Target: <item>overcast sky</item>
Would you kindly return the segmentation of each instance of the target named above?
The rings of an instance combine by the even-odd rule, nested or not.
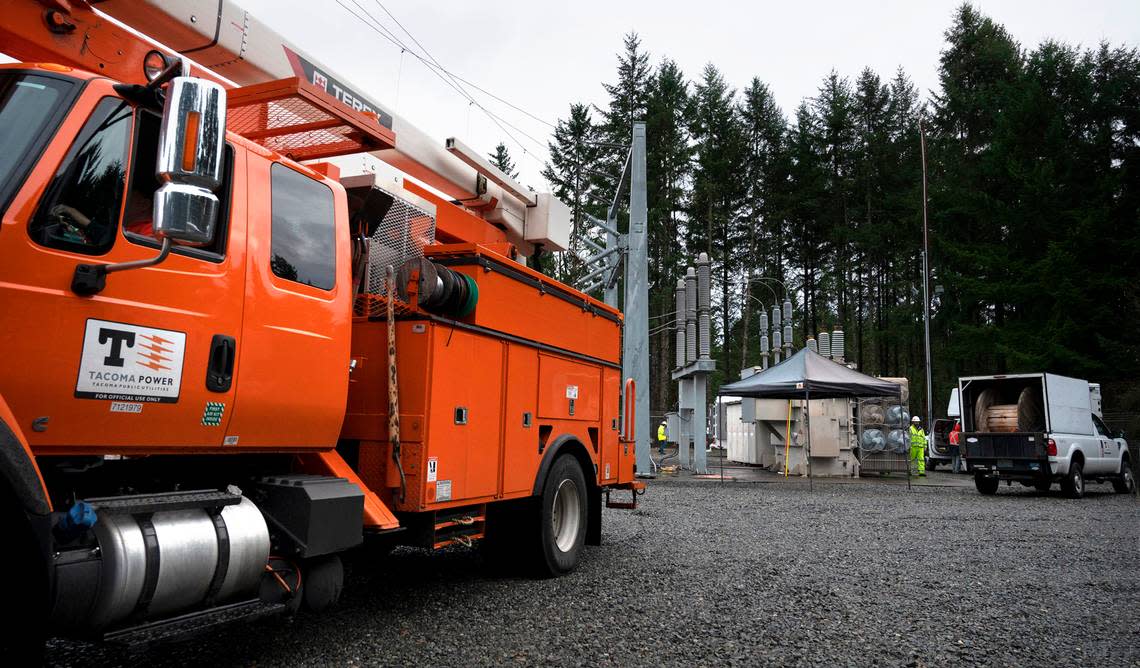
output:
[[[901,65],[925,93],[937,85],[936,70],[944,35],[959,0],[742,2],[636,2],[584,0],[569,4],[519,0],[463,1],[379,0],[338,0],[362,15],[361,6],[410,46],[420,50],[382,9],[380,1],[443,67],[552,124],[574,101],[606,103],[601,83],[613,81],[623,34],[635,29],[655,64],[664,55],[676,60],[691,80],[707,62],[715,63],[738,90],[756,75],[769,84],[786,114],[790,114],[803,97],[814,95],[821,80],[833,67],[846,76],[855,76],[867,65],[887,78]],[[242,5],[329,67],[439,140],[455,135],[484,153],[503,140],[516,158],[523,182],[541,187],[539,173],[550,128],[468,87],[477,101],[519,128],[502,130],[409,54],[400,55],[400,49],[355,18],[335,0],[237,0]],[[1050,38],[1093,47],[1103,39],[1115,44],[1140,45],[1140,0],[1053,1],[1049,0],[988,0],[975,5],[1004,25],[1025,48]]]
[[[708,62],[714,63],[738,91],[756,75],[769,84],[785,113],[790,116],[802,98],[814,95],[823,77],[833,68],[852,78],[868,65],[888,79],[901,65],[925,94],[937,86],[937,66],[944,35],[959,0],[732,2],[727,0],[634,2],[618,0],[555,3],[530,0],[435,0],[236,0],[241,5],[374,100],[389,106],[441,142],[452,135],[485,154],[502,140],[515,157],[523,182],[546,190],[540,174],[551,127],[572,102],[607,103],[601,82],[612,82],[623,35],[636,30],[654,65],[666,56],[676,61],[691,81]],[[1105,40],[1115,45],[1140,46],[1140,0],[979,0],[974,6],[1004,25],[1025,49],[1051,38],[1088,47]],[[448,70],[542,120],[537,120],[465,85],[478,104],[503,118],[498,124],[418,61],[366,24],[367,14],[421,55],[428,53]],[[422,45],[418,47],[396,20]]]

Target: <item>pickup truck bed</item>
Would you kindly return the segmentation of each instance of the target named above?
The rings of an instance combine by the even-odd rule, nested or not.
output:
[[[976,473],[997,474],[1002,478],[1029,481],[1048,479],[1050,475],[1049,456],[1047,450],[1047,436],[1043,433],[1032,433],[1014,432],[1012,433],[962,433],[960,440],[969,470]]]

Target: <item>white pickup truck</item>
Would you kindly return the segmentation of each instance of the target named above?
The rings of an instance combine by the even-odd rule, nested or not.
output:
[[[977,490],[986,495],[995,494],[1001,481],[1015,481],[1043,492],[1048,491],[1054,482],[1059,482],[1063,492],[1074,499],[1084,496],[1086,481],[1110,481],[1117,493],[1134,493],[1136,484],[1133,469],[1133,459],[1123,433],[1112,434],[1092,408],[1089,382],[1052,374],[1038,373],[964,377],[959,379],[959,391],[962,409],[962,432],[960,441],[968,470],[974,473]]]

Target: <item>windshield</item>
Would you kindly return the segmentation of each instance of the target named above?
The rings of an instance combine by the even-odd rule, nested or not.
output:
[[[0,72],[0,211],[4,210],[38,156],[40,151],[66,111],[67,105],[63,104],[69,97],[75,82],[59,78],[23,72]]]

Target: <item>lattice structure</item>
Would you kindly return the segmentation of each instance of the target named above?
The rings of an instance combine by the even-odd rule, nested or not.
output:
[[[354,305],[354,315],[371,318],[386,318],[388,298],[384,295],[361,293],[356,298]],[[414,312],[413,307],[397,298],[393,302],[394,314],[398,317]]]
[[[319,88],[297,77],[243,87],[228,92],[227,129],[295,160],[308,160],[392,148],[396,139],[391,131],[379,125],[374,114],[355,111],[334,99]]]
[[[386,267],[390,265],[397,271],[407,260],[422,257],[424,246],[433,243],[435,238],[435,220],[432,214],[404,200],[396,198],[371,238],[370,244],[368,272],[363,291],[370,294],[383,296],[388,294]]]

